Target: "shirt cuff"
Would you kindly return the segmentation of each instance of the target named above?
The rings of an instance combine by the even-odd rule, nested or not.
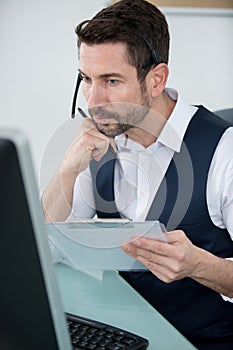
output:
[[[221,295],[225,302],[226,301],[233,303],[233,298],[228,297],[221,294]],[[228,258],[225,260],[229,260],[233,261],[233,258]]]

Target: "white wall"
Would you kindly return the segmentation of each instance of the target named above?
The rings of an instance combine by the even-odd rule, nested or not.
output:
[[[79,21],[90,17],[110,1],[100,0],[7,0],[0,0],[0,126],[14,126],[22,128],[28,135],[35,161],[36,171],[39,172],[41,160],[47,143],[57,128],[69,117],[72,94],[76,78],[77,67],[75,26]],[[202,103],[213,110],[225,107],[233,107],[233,39],[233,29],[232,12],[219,12],[196,14],[192,12],[178,13],[165,8],[171,32],[170,86],[177,87],[186,100],[191,103]]]
[[[38,173],[42,156],[47,143],[51,136],[61,123],[69,117],[71,106],[71,101],[77,74],[77,56],[75,27],[80,21],[91,17],[105,5],[107,1],[89,0],[0,0],[0,122],[0,126],[13,126],[22,128],[28,136],[32,148],[37,173]]]
[[[215,110],[229,107],[233,107],[233,56],[233,10],[209,9],[166,9],[165,7],[164,12],[166,13],[170,29],[171,37],[170,68],[170,74],[169,85],[176,87],[187,101],[193,104],[203,104],[210,109]]]

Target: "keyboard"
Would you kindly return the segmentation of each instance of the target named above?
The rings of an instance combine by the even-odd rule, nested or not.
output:
[[[102,323],[98,321],[66,313],[66,317],[67,321],[73,349],[104,350],[142,350],[147,349],[149,344],[148,340],[138,335],[129,332],[122,329],[111,326],[111,325]]]

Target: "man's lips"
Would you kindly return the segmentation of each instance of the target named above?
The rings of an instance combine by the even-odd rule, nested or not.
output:
[[[93,118],[96,123],[101,124],[110,124],[115,123],[116,125],[117,121],[115,119],[111,118],[107,118],[100,115],[94,115]]]

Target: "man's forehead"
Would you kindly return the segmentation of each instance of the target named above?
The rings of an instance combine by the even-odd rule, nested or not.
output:
[[[131,64],[130,66],[127,57],[126,45],[123,43],[112,43],[96,44],[88,45],[84,43],[80,45],[79,65],[82,72],[83,70],[84,74],[86,69],[90,69],[105,67],[104,72],[118,72],[120,73],[123,69],[128,70],[135,69]]]

